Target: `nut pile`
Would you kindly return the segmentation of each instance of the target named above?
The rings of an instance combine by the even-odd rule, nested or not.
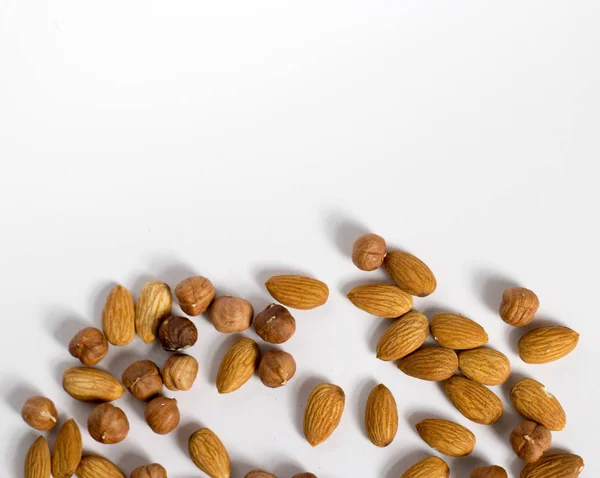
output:
[[[163,386],[172,391],[191,390],[199,372],[196,359],[184,351],[196,343],[199,335],[192,318],[207,312],[216,330],[223,333],[241,332],[253,326],[258,337],[269,344],[283,344],[295,334],[296,321],[288,308],[306,310],[324,305],[330,293],[326,284],[316,279],[291,274],[271,277],[264,285],[276,302],[256,314],[250,302],[240,297],[215,297],[215,287],[206,277],[194,276],[181,281],[173,291],[186,317],[172,315],[173,296],[168,285],[155,279],[144,284],[136,303],[130,291],[119,285],[108,294],[102,316],[102,330],[90,327],[78,331],[68,345],[69,353],[83,364],[64,371],[63,388],[73,399],[96,404],[89,414],[87,426],[90,437],[103,444],[117,444],[126,438],[131,427],[124,411],[111,403],[127,392],[145,404],[145,419],[150,429],[157,434],[170,434],[181,422],[177,399],[162,396]],[[432,271],[422,260],[404,251],[388,250],[385,240],[376,234],[364,234],[355,241],[351,259],[360,270],[372,271],[384,266],[392,282],[357,286],[348,293],[348,299],[362,311],[393,321],[377,343],[376,354],[381,361],[397,361],[398,368],[409,377],[441,383],[449,400],[465,418],[479,424],[494,425],[504,413],[502,402],[489,387],[505,383],[511,375],[511,364],[503,353],[486,347],[489,337],[481,325],[467,317],[451,313],[438,313],[429,319],[413,308],[415,298],[433,294],[438,283]],[[520,478],[577,478],[584,466],[582,458],[573,454],[548,454],[553,434],[566,426],[566,415],[558,400],[540,382],[526,377],[513,385],[510,396],[514,408],[524,419],[506,439],[524,465]],[[83,454],[83,436],[77,423],[71,418],[62,424],[51,452],[47,440],[41,435],[31,446],[25,459],[25,478],[70,478],[125,478],[124,472],[104,457]],[[223,357],[215,383],[218,393],[232,393],[240,388],[257,373],[264,386],[274,388],[285,386],[296,374],[296,363],[291,354],[279,348],[262,354],[258,342],[246,337],[237,340]],[[331,383],[320,383],[311,392],[304,412],[304,435],[310,446],[317,446],[332,436],[342,419],[346,396],[341,387]],[[578,333],[566,327],[539,327],[523,334],[517,346],[523,362],[540,365],[560,359],[577,347]],[[463,424],[431,417],[416,423],[416,431],[426,444],[445,456],[462,457],[471,454],[476,447],[476,435]],[[365,408],[365,427],[368,438],[378,448],[392,444],[398,429],[398,412],[394,395],[381,383],[372,389]],[[188,445],[190,460],[210,478],[230,478],[231,462],[225,445],[213,431],[204,427],[191,434]],[[161,366],[147,359],[129,364],[120,380],[95,367],[107,354],[109,347],[129,345],[136,333],[146,344],[158,339],[165,351],[173,352]],[[504,291],[499,313],[505,323],[517,327],[532,323],[540,303],[533,291],[516,287]],[[58,413],[51,399],[36,395],[25,402],[21,414],[26,423],[37,430],[48,431],[57,425]],[[451,470],[442,458],[433,455],[410,466],[399,478],[449,478]],[[163,465],[151,462],[132,471],[129,478],[167,478],[167,471]],[[473,469],[470,478],[499,478],[509,476],[500,466],[486,466]],[[257,469],[249,470],[244,478],[277,478],[272,473]],[[306,471],[291,478],[317,478]],[[424,344],[430,334],[438,345]]]

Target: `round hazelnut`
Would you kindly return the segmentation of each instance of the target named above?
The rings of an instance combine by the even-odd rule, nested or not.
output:
[[[185,349],[192,346],[196,343],[198,336],[197,328],[191,320],[185,317],[177,316],[169,316],[162,321],[159,327],[158,333],[159,339],[162,344],[163,349],[169,351],[177,351]]]
[[[92,438],[97,441],[104,444],[113,444],[118,443],[125,439],[129,432],[130,428],[126,414],[119,408],[109,403],[103,403],[98,405],[93,409],[88,418],[88,430]]]
[[[223,296],[215,299],[210,308],[210,318],[215,328],[220,332],[224,333],[239,332],[248,329],[251,325],[254,312],[253,308],[250,302],[241,298],[229,296]]]
[[[167,478],[167,473],[165,468],[159,464],[153,463],[154,464],[145,465],[137,468],[131,472],[130,478]]]
[[[281,350],[271,350],[264,354],[260,362],[258,372],[260,378],[263,384],[271,388],[277,388],[286,384],[294,375],[296,371],[296,364],[292,355]]]
[[[161,397],[157,397],[148,403],[145,410],[145,417],[146,421],[152,430],[158,434],[167,434],[175,429],[179,423],[180,419],[180,415],[176,399]]]
[[[192,386],[197,377],[199,365],[196,359],[190,355],[182,354],[172,354],[165,362],[162,369],[162,375],[164,384],[169,390],[176,391],[182,391],[189,390]]]
[[[102,331],[93,327],[89,327],[81,330],[75,334],[69,344],[69,351],[71,355],[80,360],[83,365],[90,366],[95,365],[105,357],[108,351],[108,342]]]
[[[58,417],[58,412],[52,400],[42,396],[33,396],[26,401],[21,412],[22,417],[29,426],[41,431],[46,431],[51,429],[56,425]]]
[[[503,321],[513,326],[523,326],[529,324],[533,319],[539,307],[539,300],[536,294],[532,291],[528,289],[519,287],[515,287],[507,289],[503,293],[499,313]]]
[[[201,276],[192,276],[182,281],[176,286],[175,293],[181,308],[187,315],[193,316],[197,316],[207,310],[215,295],[215,290],[210,280]]]
[[[521,460],[530,463],[537,461],[550,446],[552,438],[550,430],[543,426],[531,421],[525,420],[516,427],[511,434],[510,439],[510,443],[514,451]]]
[[[317,478],[317,476],[313,474],[308,472],[303,472],[305,473],[299,473],[292,476],[292,478]]]
[[[508,478],[507,472],[503,468],[499,466],[481,466],[483,467],[478,467],[471,472],[470,478]]]
[[[386,241],[380,236],[375,234],[370,233],[361,235],[357,238],[353,245],[352,254],[352,262],[360,269],[366,271],[373,271],[380,267],[384,260],[386,253]]]
[[[245,478],[277,478],[276,475],[267,472],[263,470],[257,469],[256,469],[249,471],[245,476]]]
[[[133,363],[124,370],[122,377],[122,381],[126,388],[131,392],[133,396],[142,401],[146,401],[160,393],[162,389],[163,383],[158,366],[153,362],[149,360],[142,360]]]
[[[270,304],[265,310],[261,312],[255,317],[254,324],[255,330],[260,337],[267,342],[278,344],[286,342],[294,333],[296,328],[295,320],[288,309],[278,304]]]

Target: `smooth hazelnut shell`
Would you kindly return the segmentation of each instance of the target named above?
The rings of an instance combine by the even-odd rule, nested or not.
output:
[[[163,435],[169,433],[175,429],[179,423],[180,419],[180,415],[176,399],[174,399],[163,397],[157,397],[148,403],[145,410],[145,417],[146,421],[150,427],[155,433]]]
[[[176,316],[170,316],[162,320],[158,330],[158,336],[164,350],[169,351],[179,351],[190,347],[194,345],[198,338],[198,332],[196,327],[192,321],[186,317]]]
[[[215,290],[210,280],[201,276],[193,276],[183,280],[176,286],[175,293],[181,308],[187,315],[193,316],[197,316],[207,310],[215,295]]]
[[[176,391],[185,391],[191,388],[197,377],[199,365],[196,359],[190,355],[182,354],[172,354],[165,362],[162,369],[162,375],[164,384],[169,390]]]
[[[254,310],[250,302],[241,298],[229,296],[222,296],[215,299],[212,304],[210,310],[210,317],[214,326],[219,332],[226,333],[239,332],[248,329],[253,321]]]
[[[162,391],[163,383],[158,366],[153,362],[149,360],[142,360],[133,363],[124,370],[122,377],[122,381],[126,388],[131,392],[133,396],[142,401],[146,401],[157,395]]]
[[[254,324],[255,330],[260,337],[267,342],[275,344],[280,344],[286,342],[294,333],[296,329],[295,319],[291,314],[288,309],[278,304],[270,304],[265,310],[261,312],[255,317]]]
[[[145,465],[137,468],[131,472],[130,478],[167,478],[167,471],[162,465],[155,463],[147,465]]]
[[[97,441],[104,444],[113,444],[118,443],[125,439],[129,432],[130,428],[126,414],[119,408],[109,403],[103,403],[98,405],[93,409],[88,418],[88,430],[92,438]]]
[[[56,425],[58,417],[58,412],[52,400],[42,396],[32,396],[27,400],[22,408],[21,415],[24,421],[30,426],[38,430],[43,431],[51,430]]]
[[[109,345],[107,340],[103,333],[98,329],[93,327],[89,327],[81,330],[75,334],[69,344],[69,351],[72,356],[79,359],[81,363],[87,366],[91,366],[97,364],[105,357],[108,352]]]
[[[353,244],[352,255],[352,261],[358,268],[364,271],[373,271],[380,267],[384,260],[386,253],[386,242],[381,236],[370,233],[360,235]]]
[[[283,386],[292,379],[296,371],[296,364],[294,359],[291,354],[280,350],[272,350],[265,353],[262,357],[259,365],[258,374],[263,384],[271,388],[277,388]]]

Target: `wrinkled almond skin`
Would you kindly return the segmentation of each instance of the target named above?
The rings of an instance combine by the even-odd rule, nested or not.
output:
[[[258,372],[260,378],[263,384],[271,388],[277,388],[285,385],[294,377],[296,370],[296,363],[292,355],[281,350],[270,350],[263,355],[260,361]]]
[[[252,340],[248,338],[241,338],[232,345],[222,360],[217,376],[216,383],[218,392],[222,394],[232,392],[238,389],[250,379],[256,370],[260,356],[260,351],[258,345]]]
[[[99,329],[92,327],[81,329],[73,338],[69,344],[69,351],[72,356],[79,359],[83,365],[89,366],[97,364],[105,357],[108,352],[108,342],[105,336]]]
[[[357,307],[373,315],[385,318],[395,318],[405,314],[413,307],[413,297],[395,285],[391,284],[367,284],[355,287],[347,294],[348,299]]]
[[[446,394],[455,407],[467,418],[476,423],[488,425],[495,423],[499,420],[503,413],[503,406],[501,401],[494,393],[484,386],[467,378],[459,376],[454,376],[444,382],[443,387]]]
[[[475,435],[465,427],[456,423],[450,421],[438,419],[424,419],[416,425],[417,432],[424,441],[431,447],[443,454],[448,456],[457,457],[469,455],[473,451],[476,441]]]
[[[448,465],[440,458],[432,456],[418,462],[413,465],[402,474],[401,478],[448,478],[450,475],[450,471]]]
[[[188,445],[190,457],[197,467],[211,478],[230,478],[231,474],[231,462],[227,450],[221,441],[214,432],[207,428],[203,428],[194,432],[190,437]]]
[[[81,401],[88,402],[106,402],[115,400],[122,396],[125,391],[123,385],[115,378],[106,372],[97,369],[86,367],[73,367],[66,370],[63,377],[63,386],[66,392],[74,398]]]
[[[377,345],[377,358],[384,361],[389,361],[401,359],[421,347],[429,334],[429,324],[426,317],[420,313],[415,311],[411,311],[406,314],[395,321],[391,325],[382,336]]]
[[[475,381],[484,385],[493,386],[503,384],[509,378],[511,371],[511,365],[509,359],[501,352],[487,348],[479,348],[475,349],[462,351],[458,354],[459,367],[462,373],[467,377]]]
[[[431,333],[434,339],[442,346],[459,350],[472,349],[480,347],[484,345],[488,342],[488,336],[484,329],[479,324],[472,320],[460,315],[449,313],[441,313],[432,317],[431,324]]]
[[[367,401],[365,415],[365,427],[369,438],[372,443],[379,447],[386,447],[394,440],[398,427],[398,415],[396,402],[390,390],[381,383],[372,389]]]
[[[499,309],[499,313],[503,321],[512,326],[523,326],[529,324],[533,319],[539,307],[539,300],[536,294],[532,291],[528,289],[519,287],[515,287],[507,289],[503,292],[501,304]]]
[[[180,413],[178,408],[176,399],[164,397],[156,397],[147,404],[144,415],[147,423],[154,432],[158,434],[164,435],[169,433],[175,429],[179,423],[180,419]]]
[[[104,403],[96,406],[92,411],[88,418],[88,430],[92,438],[97,441],[104,444],[113,444],[118,443],[125,439],[129,432],[130,428],[128,420],[123,410],[108,403]]]
[[[477,468],[471,473],[470,478],[508,478],[507,472],[503,468],[499,466],[486,466]]]
[[[540,364],[552,362],[565,356],[571,352],[577,345],[579,338],[579,334],[570,328],[557,326],[543,327],[531,330],[522,336],[518,343],[519,355],[524,362],[532,364]]]
[[[33,396],[26,401],[21,411],[21,415],[24,421],[31,427],[41,431],[48,431],[55,427],[58,417],[58,412],[52,400],[42,396]]]
[[[342,416],[345,404],[345,395],[342,389],[336,385],[325,383],[321,383],[314,388],[308,400],[305,411],[304,420],[304,433],[306,438],[310,445],[314,447],[327,440],[339,424]]]
[[[276,475],[267,472],[263,470],[257,469],[249,471],[244,478],[277,478]]]
[[[63,424],[56,439],[52,454],[52,476],[55,478],[69,478],[77,471],[82,457],[82,438],[80,430],[78,426],[73,419],[70,419]]]
[[[157,365],[153,362],[149,360],[141,360],[135,362],[126,368],[122,375],[122,381],[125,386],[137,400],[147,401],[159,394],[162,390],[163,386],[163,382]]]
[[[264,341],[275,344],[280,344],[286,342],[295,333],[296,327],[296,323],[294,318],[286,308],[278,304],[270,304],[260,313],[256,317],[254,321],[254,327],[256,332]]]
[[[172,354],[165,362],[162,369],[162,375],[164,384],[169,390],[176,391],[186,391],[191,389],[197,377],[199,366],[197,360],[192,356],[184,354]]]
[[[328,286],[324,283],[316,279],[297,275],[281,275],[271,277],[265,284],[266,288],[273,298],[285,306],[303,310],[312,309],[322,305],[327,301],[329,294]]]
[[[510,443],[514,451],[520,459],[529,463],[535,462],[550,448],[552,439],[551,432],[545,427],[534,422],[525,420],[516,427],[511,434],[510,439]]]
[[[127,478],[117,466],[107,459],[99,456],[92,455],[88,455],[83,457],[77,471],[77,478]]]
[[[198,316],[208,309],[215,296],[215,288],[209,279],[201,276],[193,276],[183,280],[176,286],[175,293],[181,308],[188,316]]]
[[[160,322],[164,318],[171,315],[172,301],[172,295],[169,286],[163,282],[154,280],[147,282],[143,286],[139,296],[136,310],[135,323],[136,331],[145,343],[149,343],[156,339]]]
[[[547,391],[546,387],[541,383],[529,378],[524,378],[515,384],[511,390],[510,397],[514,407],[522,416],[530,420],[538,423],[553,431],[558,431],[563,429],[566,424],[566,415],[561,405],[557,399]]]
[[[433,273],[427,265],[415,256],[406,252],[397,250],[393,251],[389,251],[385,257],[384,264],[387,271],[399,288],[411,295],[421,297],[427,296],[434,292],[437,286],[436,278]]]
[[[431,381],[443,381],[453,376],[456,372],[458,368],[458,358],[456,354],[453,350],[441,347],[424,347],[399,360],[398,368],[408,375],[419,379]]]
[[[24,474],[24,478],[49,478],[51,473],[51,461],[49,445],[44,437],[40,436],[31,446],[29,449],[25,459]]]
[[[526,465],[521,472],[520,478],[577,478],[583,470],[584,466],[584,461],[579,455],[564,453],[566,454],[556,454],[544,456],[534,463]]]
[[[137,468],[131,472],[130,478],[167,478],[167,471],[162,465],[155,463],[147,465],[145,465]]]
[[[222,296],[215,299],[212,304],[210,310],[210,318],[216,330],[223,333],[240,332],[249,328],[252,323],[254,314],[254,310],[250,302],[241,298],[229,296]]]
[[[169,316],[161,321],[158,331],[158,336],[164,350],[169,351],[180,351],[188,348],[192,346],[196,343],[198,336],[197,328],[191,320],[185,317],[177,316]]]
[[[103,331],[107,339],[112,345],[119,346],[129,344],[133,339],[135,335],[135,305],[133,297],[129,290],[117,284],[111,291],[108,296],[103,310],[102,321]]]

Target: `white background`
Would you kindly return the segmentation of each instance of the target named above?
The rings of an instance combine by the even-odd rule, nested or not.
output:
[[[448,460],[456,478],[465,478],[480,463],[501,464],[515,477],[521,466],[506,443],[517,418],[507,399],[508,386],[493,388],[506,404],[505,416],[494,428],[472,424],[450,405],[438,385],[413,379],[374,357],[374,346],[388,322],[357,310],[343,296],[353,284],[385,279],[384,272],[363,273],[348,259],[352,241],[363,230],[383,234],[391,247],[407,249],[423,258],[438,276],[438,291],[414,306],[430,315],[437,310],[458,311],[480,322],[490,334],[490,345],[509,355],[516,378],[527,374],[547,384],[569,414],[566,430],[554,434],[554,448],[576,452],[586,459],[585,477],[598,476],[598,371],[600,330],[597,305],[599,258],[597,163],[600,120],[599,3],[594,1],[307,1],[197,2],[42,0],[0,0],[0,159],[1,266],[0,476],[21,476],[23,457],[36,434],[22,422],[18,412],[27,395],[40,392],[55,400],[63,420],[73,415],[83,429],[85,449],[112,458],[126,473],[150,460],[163,463],[172,478],[202,476],[187,457],[187,436],[200,425],[212,428],[229,448],[235,478],[261,466],[284,478],[308,469],[321,477],[399,477],[408,465],[432,452],[417,436],[413,424],[428,415],[458,420],[476,433],[478,442],[472,457]],[[173,286],[190,274],[207,275],[220,293],[247,297],[259,311],[270,301],[262,282],[272,274],[299,271],[326,281],[332,293],[326,306],[297,314],[298,332],[282,347],[297,357],[298,373],[285,389],[269,390],[256,378],[234,393],[219,397],[213,384],[220,359],[235,337],[218,334],[204,316],[196,320],[201,338],[191,352],[201,365],[193,391],[176,393],[182,413],[181,426],[169,436],[155,436],[142,420],[143,408],[127,394],[116,403],[127,412],[133,430],[121,445],[96,444],[85,431],[90,405],[76,403],[60,388],[63,369],[78,362],[67,353],[67,341],[83,325],[100,325],[103,302],[111,285],[121,282],[137,294],[147,278],[158,278]],[[535,289],[541,301],[538,323],[566,324],[582,334],[577,350],[557,363],[535,366],[523,364],[514,351],[520,331],[503,324],[496,312],[503,287],[519,284]],[[327,442],[312,450],[301,435],[301,420],[308,393],[320,379],[341,385],[348,396],[341,426]],[[400,428],[394,443],[384,450],[370,445],[363,428],[364,405],[372,385],[387,383],[399,402]],[[146,356],[162,364],[167,354],[136,339],[130,346],[112,349],[101,365],[118,376],[131,361]]]

